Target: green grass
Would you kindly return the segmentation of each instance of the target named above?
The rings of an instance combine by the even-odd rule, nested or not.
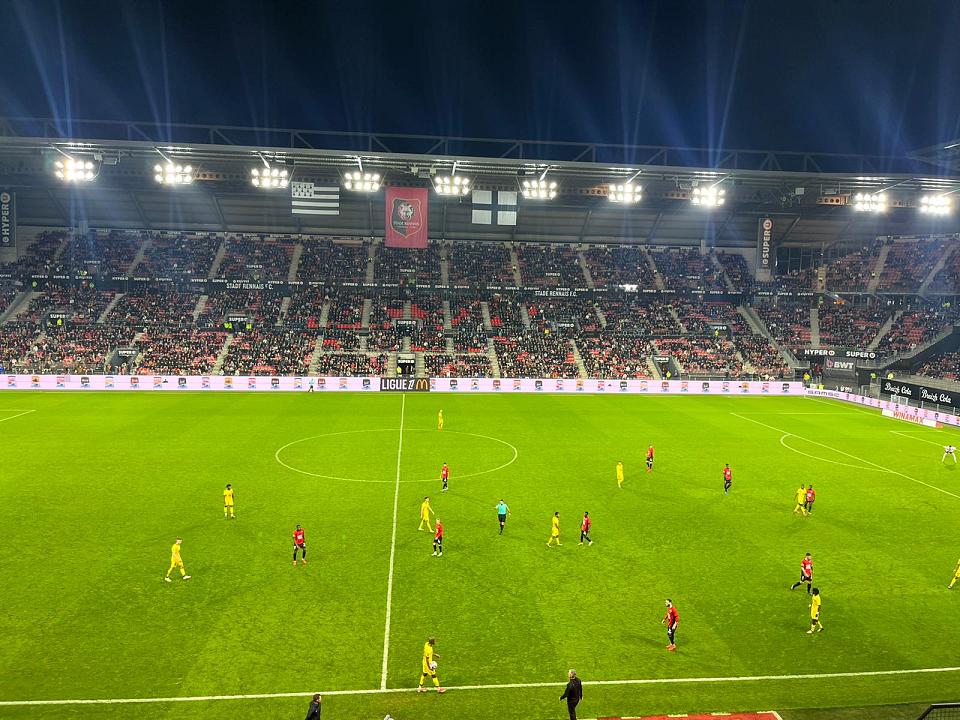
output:
[[[449,686],[557,682],[555,687],[455,690],[442,697],[409,693],[328,696],[324,717],[426,719],[490,717],[524,720],[565,716],[558,689],[569,666],[590,680],[690,678],[898,670],[958,666],[955,638],[960,594],[945,589],[957,560],[960,469],[941,466],[939,444],[951,436],[834,402],[775,398],[340,395],[22,393],[0,395],[0,526],[3,530],[0,700],[157,697],[377,689],[380,684],[401,406],[405,402],[387,687],[411,688],[418,679],[421,646],[428,635],[437,635],[441,679]],[[947,700],[960,698],[960,673],[742,682],[586,686],[583,717],[710,711],[851,707]],[[307,709],[304,698],[140,705],[0,707],[2,718],[188,718],[297,717]],[[825,632],[808,637],[808,596],[788,589],[807,550],[814,554]],[[429,493],[446,529],[444,557],[431,557],[431,534],[417,531],[419,501]],[[678,653],[667,653],[661,620],[665,597],[673,597],[681,615]],[[162,583],[172,541],[179,534],[190,582]],[[817,508],[810,519],[792,515],[793,491],[802,480],[818,488]],[[292,568],[290,535],[297,522],[306,527],[310,565]],[[577,522],[585,509],[594,517],[593,547],[578,547]],[[237,489],[237,521],[223,520],[221,492],[227,481]],[[561,511],[564,547],[546,548],[550,515]],[[275,461],[277,448],[310,436],[282,451],[284,463],[317,474],[378,482],[352,482],[296,473]],[[502,496],[514,513],[500,538],[493,506]],[[643,452],[650,441],[657,447],[657,470],[643,473]],[[720,472],[725,461],[735,470],[732,495],[724,497]],[[438,476],[442,461],[451,466],[450,492],[441,497]],[[627,485],[617,489],[613,465],[626,461]],[[438,408],[443,407],[447,429],[435,431]],[[36,411],[2,422],[24,408]]]

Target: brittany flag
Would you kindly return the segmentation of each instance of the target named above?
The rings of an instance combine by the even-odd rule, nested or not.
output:
[[[292,214],[309,215],[339,215],[339,194],[340,190],[338,185],[326,186],[318,186],[311,182],[290,182]]]

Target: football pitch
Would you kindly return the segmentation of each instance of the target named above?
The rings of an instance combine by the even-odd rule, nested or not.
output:
[[[585,682],[580,717],[880,705],[960,699],[956,635],[960,589],[946,590],[959,556],[960,468],[940,463],[943,446],[957,433],[919,427],[834,401],[799,398],[379,394],[23,393],[0,394],[0,526],[4,538],[0,626],[0,718],[302,718],[311,692],[324,692],[324,719],[394,717],[400,720],[491,717],[529,720],[566,717],[559,695],[569,667]],[[789,590],[809,550],[823,601],[823,632],[810,636],[806,589]],[[422,646],[436,635],[440,678],[448,693],[416,694]],[[418,531],[418,509],[427,494],[445,529],[443,557],[432,556],[432,533]],[[664,598],[672,598],[681,616],[675,653],[665,651]],[[172,544],[178,536],[189,580],[164,583]],[[793,515],[795,490],[802,482],[818,491],[812,516]],[[309,565],[292,566],[292,534],[297,522],[305,527]],[[222,490],[229,481],[236,491],[236,520],[223,519]],[[151,703],[43,704],[32,701],[169,699]],[[560,511],[562,547],[547,547],[551,515]],[[592,545],[577,545],[584,510],[593,518]],[[500,536],[495,505],[503,498],[512,512]],[[724,496],[721,470],[728,461],[734,473],[731,494]],[[646,474],[643,454],[650,443],[656,447],[656,467]],[[440,494],[440,467],[450,464],[450,492]],[[625,462],[626,482],[617,488],[616,461]]]

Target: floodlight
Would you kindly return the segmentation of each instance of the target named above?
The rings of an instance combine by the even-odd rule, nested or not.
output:
[[[94,180],[98,174],[96,166],[93,161],[65,156],[64,159],[55,161],[54,166],[55,168],[54,173],[57,178],[65,182],[90,182]]]
[[[156,182],[166,185],[180,185],[191,184],[194,179],[192,166],[188,165],[185,166],[168,162],[164,165],[158,164],[154,166],[154,177]]]
[[[438,176],[434,178],[434,187],[436,192],[441,195],[460,195],[464,196],[470,194],[470,181],[468,178],[456,175],[449,176]]]
[[[620,184],[609,184],[609,188],[608,197],[610,202],[628,204],[639,202],[642,198],[642,186],[634,184],[630,181]]]
[[[881,192],[877,193],[857,193],[853,198],[853,206],[855,211],[862,212],[880,213],[887,211],[887,200],[884,193]]]
[[[538,180],[524,180],[521,192],[524,198],[529,199],[554,199],[557,194],[557,183],[553,181],[548,182],[542,178]]]
[[[930,195],[921,197],[919,209],[921,213],[925,214],[942,216],[951,214],[952,210],[952,203],[950,198],[946,195]]]
[[[694,188],[691,197],[691,201],[693,205],[705,208],[712,208],[722,206],[725,202],[725,190],[720,189],[716,185],[700,188],[701,187]]]
[[[282,169],[265,164],[264,168],[255,168],[251,169],[251,182],[254,187],[269,190],[288,187],[289,183],[289,175],[287,169]]]
[[[345,189],[357,192],[366,192],[370,193],[379,191],[381,184],[381,176],[376,173],[372,173],[357,171],[349,172],[344,175],[343,184]]]

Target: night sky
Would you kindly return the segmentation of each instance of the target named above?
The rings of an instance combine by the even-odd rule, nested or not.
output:
[[[57,117],[67,129],[70,117],[582,141],[895,154],[960,137],[960,2],[836,0],[832,2],[604,2],[380,2],[357,0],[338,2],[62,2],[1,0],[0,116]]]

